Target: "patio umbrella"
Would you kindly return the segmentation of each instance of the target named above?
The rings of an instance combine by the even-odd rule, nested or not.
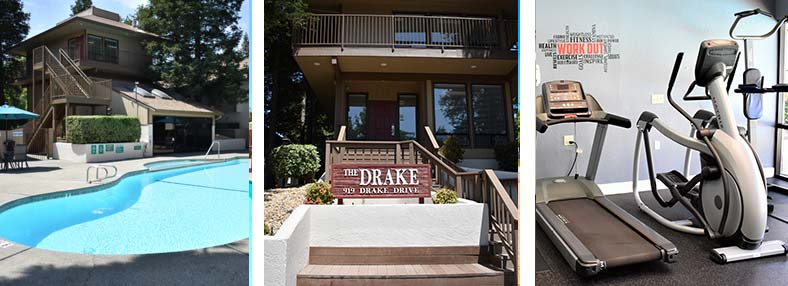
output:
[[[0,106],[0,121],[3,121],[3,130],[5,130],[5,138],[8,139],[8,131],[9,129],[19,125],[24,124],[27,120],[39,117],[39,115],[34,113],[11,106],[5,105]]]

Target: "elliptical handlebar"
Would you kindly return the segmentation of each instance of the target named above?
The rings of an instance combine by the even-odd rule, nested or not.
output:
[[[788,19],[788,15],[783,16],[770,31],[764,34],[760,35],[738,35],[734,33],[736,27],[741,19],[752,16],[757,15],[761,15],[773,18],[775,17],[770,13],[762,10],[758,8],[750,10],[742,11],[734,14],[736,17],[729,31],[729,34],[732,39],[739,40],[744,40],[753,39],[757,40],[761,39],[765,39],[773,35]]]

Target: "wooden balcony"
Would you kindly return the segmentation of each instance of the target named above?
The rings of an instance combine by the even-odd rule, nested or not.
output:
[[[493,18],[436,16],[391,15],[331,14],[314,14],[307,17],[301,29],[297,29],[294,38],[294,45],[298,47],[316,46],[321,47],[339,47],[343,50],[347,47],[382,47],[389,48],[393,51],[400,49],[438,49],[442,51],[448,49],[512,50],[516,48],[517,38],[517,20],[504,20]]]

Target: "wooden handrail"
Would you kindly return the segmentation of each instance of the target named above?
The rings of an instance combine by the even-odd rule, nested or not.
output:
[[[434,134],[429,126],[424,126],[427,136],[433,149],[438,150],[440,147],[434,135]]]
[[[346,141],[346,127],[345,125],[341,125],[337,138],[337,141]]]

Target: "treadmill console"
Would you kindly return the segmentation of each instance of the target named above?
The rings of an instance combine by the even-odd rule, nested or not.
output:
[[[580,82],[567,80],[559,80],[543,83],[542,88],[543,102],[545,111],[550,118],[560,118],[587,117],[591,115],[591,111],[587,99]]]

